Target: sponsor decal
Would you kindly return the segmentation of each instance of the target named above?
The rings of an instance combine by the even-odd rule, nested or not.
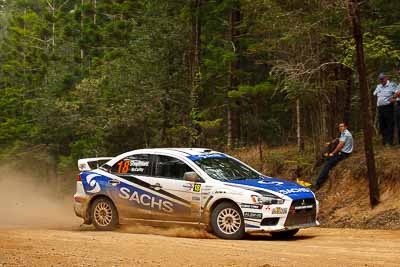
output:
[[[257,209],[261,209],[263,205],[261,204],[249,204],[243,203],[239,206],[242,208]]]
[[[283,182],[275,181],[273,181],[261,180],[257,182],[260,184],[275,185],[279,186],[284,184]]]
[[[144,193],[140,194],[136,191],[132,191],[128,188],[124,187],[121,187],[118,196],[123,199],[130,201],[136,202],[138,205],[146,207],[150,207],[153,209],[158,209],[159,211],[163,211],[169,213],[171,213],[175,210],[173,209],[174,205],[173,203],[167,200],[159,199],[157,199],[153,196]]]
[[[192,196],[192,200],[195,201],[200,201],[200,197],[198,196]]]
[[[200,192],[201,188],[201,184],[194,184],[193,187],[193,191],[196,192]]]
[[[204,194],[208,194],[211,190],[213,187],[214,186],[209,186],[205,185],[204,187],[203,185],[202,192]]]
[[[188,191],[192,190],[193,187],[191,183],[185,183],[187,184],[183,184],[182,187],[186,189]]]
[[[262,213],[246,212],[244,212],[244,218],[258,219],[262,219]]]
[[[226,192],[227,191],[218,190],[213,193],[215,194],[225,194]]]
[[[144,172],[145,169],[142,167],[148,167],[149,165],[149,161],[135,160],[131,160],[130,163],[131,168],[131,172]]]
[[[271,209],[270,205],[267,205],[265,209],[266,211],[270,211]]]
[[[295,193],[307,192],[311,192],[311,190],[307,188],[293,188],[291,189],[279,190],[279,193],[286,195],[288,194]]]
[[[272,214],[285,214],[289,211],[288,210],[287,208],[275,207],[277,208],[272,209]]]
[[[311,209],[313,208],[313,205],[308,205],[306,206],[296,206],[295,209],[296,210]]]
[[[136,168],[131,168],[131,172],[144,172],[144,168],[140,168],[134,167]]]
[[[86,176],[86,181],[89,186],[93,188],[92,189],[87,191],[87,193],[97,193],[101,191],[101,189],[99,183],[93,178],[98,177],[100,177],[100,175],[96,174],[90,174]]]
[[[131,166],[140,167],[145,167],[149,166],[149,161],[136,160],[132,160],[131,162]]]

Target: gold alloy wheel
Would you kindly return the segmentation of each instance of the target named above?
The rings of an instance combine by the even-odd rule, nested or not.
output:
[[[99,226],[107,226],[111,223],[113,215],[112,212],[112,208],[108,203],[104,202],[99,202],[96,206],[94,212],[94,218],[96,222]]]
[[[225,234],[231,235],[239,231],[241,224],[241,219],[240,215],[238,211],[232,208],[225,208],[218,214],[217,221],[218,228]]]

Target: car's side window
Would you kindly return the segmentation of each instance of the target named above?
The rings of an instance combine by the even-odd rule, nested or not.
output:
[[[178,159],[169,156],[157,155],[155,158],[155,171],[154,176],[156,177],[174,179],[179,180],[183,180],[183,179],[185,172],[193,172],[193,170],[186,164],[182,161]]]
[[[119,175],[128,174],[139,175],[143,175],[147,176],[151,175],[151,164],[150,155],[146,154],[135,154],[137,155],[132,155],[125,158],[117,162],[111,169],[111,173],[113,173]]]

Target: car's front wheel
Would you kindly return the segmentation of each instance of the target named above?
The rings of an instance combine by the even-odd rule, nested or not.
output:
[[[97,230],[108,231],[115,229],[118,223],[118,214],[116,209],[112,201],[107,198],[103,197],[98,197],[100,198],[95,199],[91,206],[91,216],[93,224]]]
[[[280,238],[284,239],[293,237],[299,230],[300,229],[292,229],[294,230],[290,230],[278,232],[272,232],[270,233],[272,237],[276,238]]]
[[[222,202],[212,211],[211,218],[211,226],[214,233],[219,237],[225,239],[242,239],[245,233],[244,220],[240,209],[234,204],[230,202]]]

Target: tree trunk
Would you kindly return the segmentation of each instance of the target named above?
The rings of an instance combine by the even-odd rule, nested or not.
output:
[[[238,65],[237,60],[229,61],[228,69],[227,90],[226,96],[228,133],[227,140],[227,146],[230,148],[237,146],[238,144],[240,128],[239,121],[240,118],[238,108],[240,103],[232,103],[228,96],[229,91],[236,90],[237,88],[237,82],[235,74],[235,71]],[[229,11],[229,27],[228,34],[227,38],[231,45],[234,53],[238,54],[239,45],[236,39],[238,33],[237,26],[240,22],[240,7],[232,7]]]
[[[349,125],[350,121],[351,111],[351,106],[352,90],[353,86],[352,73],[353,72],[352,69],[346,67],[343,71],[346,78],[345,97],[344,104],[344,108],[343,121]]]
[[[83,10],[84,0],[81,0],[81,6],[82,10],[80,19],[81,33],[81,39],[83,38],[84,22],[84,15]],[[84,50],[82,46],[80,49],[81,68],[83,71],[84,61]]]
[[[300,100],[298,97],[296,100],[296,116],[297,128],[296,126],[297,132],[297,142],[299,154],[304,152],[304,139],[302,127],[301,118]]]
[[[200,12],[201,4],[202,0],[193,0],[191,4],[192,6],[192,49],[191,72],[192,85],[191,94],[191,120],[192,136],[191,141],[192,145],[196,144],[200,134],[200,130],[197,121],[199,120],[200,106],[199,100],[200,96],[201,84],[200,59],[200,46],[201,44],[200,39],[201,31]]]
[[[348,6],[350,17],[353,28],[353,34],[356,45],[357,63],[357,67],[360,85],[361,107],[362,113],[363,111],[362,121],[364,137],[364,145],[367,164],[367,172],[369,181],[370,199],[370,204],[372,208],[379,203],[379,192],[378,183],[376,175],[375,163],[372,139],[372,133],[373,131],[371,121],[370,99],[369,101],[370,94],[367,83],[366,70],[364,59],[363,43],[358,0],[349,0]]]
[[[170,125],[171,119],[171,115],[170,117],[171,111],[171,106],[169,102],[168,98],[170,94],[168,87],[164,88],[165,91],[161,101],[163,110],[162,118],[161,135],[161,142],[163,146],[170,146],[170,138],[168,134],[167,135],[167,130],[172,126]]]
[[[93,17],[93,24],[96,25],[97,23],[97,0],[94,0],[93,3],[94,12]]]
[[[52,51],[54,54],[55,44],[55,37],[56,39],[55,34],[55,6],[52,6],[52,20],[53,18],[52,25]]]

